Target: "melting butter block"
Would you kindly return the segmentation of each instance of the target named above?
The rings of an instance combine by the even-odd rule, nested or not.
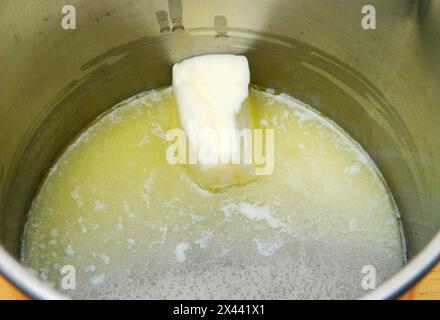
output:
[[[246,101],[249,93],[250,73],[247,58],[243,56],[224,54],[215,54],[193,57],[173,66],[173,91],[177,104],[181,128],[185,131],[188,142],[188,168],[195,181],[204,188],[214,190],[238,184],[245,184],[254,178],[254,169],[252,163],[252,147],[251,124],[249,110]]]

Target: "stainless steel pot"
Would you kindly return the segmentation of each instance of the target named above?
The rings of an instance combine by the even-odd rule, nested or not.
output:
[[[63,0],[1,0],[0,5],[0,268],[2,273],[26,293],[35,298],[60,298],[59,294],[46,287],[17,262],[23,226],[30,203],[42,178],[64,146],[83,128],[108,107],[140,91],[170,83],[170,66],[183,58],[202,53],[227,52],[247,55],[251,64],[252,82],[288,92],[319,109],[356,138],[375,160],[385,177],[400,209],[406,236],[410,260],[405,268],[365,298],[394,298],[429,269],[440,255],[440,35],[440,1],[422,0],[368,0],[377,9],[377,30],[363,30],[361,26],[363,0],[210,0],[72,0],[77,16],[77,30],[64,30],[61,26]]]

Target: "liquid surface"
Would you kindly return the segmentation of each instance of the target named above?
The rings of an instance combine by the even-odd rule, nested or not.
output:
[[[91,126],[64,152],[50,172],[33,203],[23,237],[22,260],[42,278],[61,290],[63,266],[70,265],[76,269],[76,289],[62,291],[74,298],[148,298],[287,299],[354,298],[366,293],[362,285],[365,274],[364,266],[375,267],[377,285],[400,269],[405,259],[405,252],[397,210],[380,174],[366,153],[334,124],[287,95],[251,89],[249,101],[255,115],[255,128],[275,128],[275,168],[272,175],[260,177],[248,185],[230,188],[220,193],[211,193],[199,188],[189,177],[182,166],[168,164],[164,155],[169,143],[165,139],[165,133],[174,127],[174,99],[170,88],[143,93],[123,102],[101,117]]]

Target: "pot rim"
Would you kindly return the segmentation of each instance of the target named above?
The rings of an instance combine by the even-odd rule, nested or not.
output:
[[[394,299],[400,295],[430,270],[440,259],[440,230],[436,235],[423,250],[412,259],[398,272],[379,286],[377,289],[361,297],[360,299],[371,300],[375,300]],[[46,285],[36,277],[25,267],[15,259],[0,245],[0,273],[26,295],[34,299],[63,300],[69,298],[52,288]]]

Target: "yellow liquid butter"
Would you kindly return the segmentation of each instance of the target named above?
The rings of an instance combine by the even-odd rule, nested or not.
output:
[[[249,102],[255,116],[254,128],[273,128],[275,132],[275,163],[273,175],[263,176],[244,186],[232,187],[218,193],[207,192],[196,185],[182,166],[168,164],[165,155],[170,142],[165,139],[166,132],[175,127],[175,104],[171,88],[144,92],[121,103],[98,119],[74,141],[60,157],[46,178],[33,202],[23,236],[22,260],[42,278],[72,297],[85,298],[194,298],[241,299],[352,298],[367,293],[363,285],[366,270],[375,270],[376,286],[400,269],[405,261],[405,248],[397,209],[379,172],[367,154],[335,124],[289,96],[251,88]],[[63,289],[61,268],[71,266],[75,268],[76,289]]]

